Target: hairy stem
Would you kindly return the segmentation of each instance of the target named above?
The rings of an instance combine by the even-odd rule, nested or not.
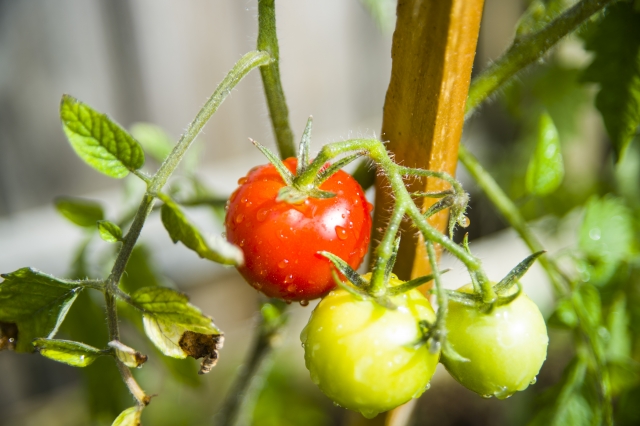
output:
[[[141,201],[132,223],[125,237],[105,286],[105,294],[107,321],[110,340],[120,340],[116,296],[120,294],[119,284],[129,259],[141,232],[145,222],[154,205],[156,196],[162,189],[171,175],[177,167],[190,146],[204,126],[235,86],[248,72],[257,67],[269,63],[270,57],[268,53],[256,51],[252,51],[243,56],[234,66],[207,101],[157,172],[153,177],[144,179],[147,184],[147,190]],[[140,406],[148,405],[149,399],[134,379],[129,369],[116,359],[120,373],[125,383]]]
[[[276,30],[275,0],[258,0],[258,30],[257,49],[268,53],[272,59],[270,63],[261,66],[260,71],[273,129],[280,157],[284,159],[296,156],[293,133],[289,123],[289,113],[281,83],[279,67],[279,48]]]
[[[617,0],[582,0],[565,11],[539,31],[516,38],[513,43],[504,54],[471,82],[465,112],[466,116],[472,114],[475,109],[501,86],[518,72],[541,58],[549,49],[596,13]]]
[[[382,240],[375,250],[376,260],[372,275],[370,293],[375,297],[382,296],[385,292],[387,283],[383,281],[388,262],[393,254],[394,248],[394,241],[398,232],[400,225],[405,213],[405,209],[403,203],[399,203],[395,205],[384,235]]]

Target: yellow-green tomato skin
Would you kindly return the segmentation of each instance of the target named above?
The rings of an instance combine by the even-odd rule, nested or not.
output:
[[[437,365],[439,354],[431,354],[426,345],[414,346],[421,336],[417,321],[424,320],[434,323],[435,314],[428,300],[419,291],[414,290],[391,299],[399,308],[391,311],[370,300],[360,300],[344,290],[338,289],[329,293],[315,308],[307,325],[300,336],[305,350],[305,362],[312,379],[327,396],[340,406],[360,412],[369,419],[380,413],[394,408],[422,394],[426,389]]]
[[[521,293],[516,299],[507,305],[498,306],[489,313],[483,313],[477,309],[453,301],[449,302],[446,319],[447,339],[456,353],[469,360],[464,361],[443,356],[441,361],[452,376],[465,387],[485,397],[495,396],[500,399],[507,398],[517,391],[525,390],[535,379],[546,357],[548,342],[546,324],[536,304],[526,294]],[[457,290],[469,293],[473,291],[469,285]]]

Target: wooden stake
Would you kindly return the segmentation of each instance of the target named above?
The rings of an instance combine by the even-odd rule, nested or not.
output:
[[[384,107],[382,140],[389,141],[387,147],[395,156],[396,161],[407,166],[443,171],[455,176],[458,148],[464,122],[464,112],[483,8],[483,0],[399,0],[397,8],[397,22],[392,45],[392,73]],[[417,238],[417,230],[407,223],[403,223],[401,245],[394,271],[401,279],[405,280],[430,273],[430,268],[422,238]],[[376,207],[374,215],[374,227],[373,242],[379,242],[382,234],[377,230],[385,228],[393,201],[385,178],[378,176],[376,183]],[[411,191],[437,191],[448,189],[448,185],[436,179],[430,179],[408,181]],[[449,211],[444,211],[431,217],[430,224],[442,232],[446,231]],[[428,208],[435,200],[425,198],[424,209]]]

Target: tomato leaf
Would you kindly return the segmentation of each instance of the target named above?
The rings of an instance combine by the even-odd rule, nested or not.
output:
[[[63,95],[60,107],[60,115],[65,133],[76,153],[88,164],[97,170],[113,178],[123,178],[131,171],[141,168],[144,163],[144,154],[141,147],[135,139],[121,127],[107,116],[94,110],[87,105],[68,95]]]
[[[216,327],[211,318],[205,315],[197,308],[189,303],[186,295],[170,289],[161,287],[146,287],[135,292],[132,296],[132,300],[136,306],[143,310],[143,323],[145,331],[148,337],[164,355],[176,358],[183,358],[190,356],[197,359],[204,358],[199,374],[208,373],[218,359],[218,350],[223,346],[223,333]]]
[[[558,328],[567,328],[571,329],[575,328],[578,324],[578,318],[572,303],[570,299],[562,299],[558,301],[558,302],[555,310],[547,322],[549,326],[552,326]]]
[[[0,275],[5,279],[0,285],[0,321],[17,324],[18,332],[15,349],[19,352],[32,352],[34,349],[31,343],[35,338],[43,337],[52,338],[55,334],[81,289],[79,285],[59,279],[31,268],[23,268],[14,272]]]
[[[167,133],[160,127],[150,123],[144,123],[136,123],[130,127],[131,134],[140,144],[144,150],[146,152],[154,159],[158,162],[163,162],[171,152],[174,146],[174,143]]]
[[[114,223],[105,220],[97,221],[97,224],[100,236],[104,241],[113,243],[117,242],[122,241],[123,234],[120,227]]]
[[[617,160],[623,157],[640,123],[640,13],[634,7],[633,2],[618,2],[608,8],[599,24],[587,38],[585,47],[595,53],[595,58],[583,73],[583,81],[598,83],[600,87],[595,103],[603,118],[605,126],[613,144]]]
[[[630,321],[629,314],[626,309],[627,305],[626,297],[624,293],[620,293],[616,297],[611,305],[607,318],[607,326],[609,333],[609,338],[607,344],[607,359],[612,360],[627,360],[631,356],[632,342],[631,336],[629,330]]]
[[[104,217],[103,207],[98,203],[94,201],[79,198],[67,197],[58,197],[53,201],[58,212],[71,222],[82,227],[92,227],[96,226],[96,222],[102,220]]]
[[[73,366],[78,367],[85,367],[91,364],[99,357],[105,354],[95,347],[81,343],[72,341],[41,338],[33,341],[32,344],[41,355],[53,360]]]
[[[138,407],[130,407],[122,412],[114,421],[111,426],[141,426],[140,420],[141,412]]]
[[[615,263],[629,256],[633,248],[633,215],[620,199],[612,197],[594,198],[589,200],[586,206],[584,217],[579,232],[579,247],[589,259],[604,260],[610,263]]]
[[[196,252],[201,258],[205,258],[221,264],[238,266],[243,264],[244,258],[242,251],[234,245],[229,243],[220,237],[206,241],[200,233],[188,220],[177,204],[167,197],[163,197],[164,204],[161,209],[161,216],[162,222],[174,243],[180,241],[188,248]]]
[[[564,177],[564,168],[558,132],[549,114],[545,111],[539,118],[537,133],[537,144],[533,155],[529,163],[526,175],[526,186],[528,191],[532,194],[540,196],[547,195],[555,191],[560,185]]]

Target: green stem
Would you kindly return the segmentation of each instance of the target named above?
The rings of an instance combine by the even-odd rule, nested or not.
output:
[[[518,72],[527,66],[537,61],[552,47],[560,40],[570,33],[596,13],[617,0],[583,0],[565,11],[539,31],[516,38],[513,43],[503,55],[471,82],[465,113],[467,117],[485,100],[491,96],[501,86]]]
[[[125,237],[105,286],[105,296],[107,319],[110,340],[120,340],[116,296],[121,293],[118,286],[132,252],[141,232],[147,217],[152,210],[155,202],[155,197],[162,189],[171,175],[175,170],[193,141],[213,114],[235,86],[250,71],[255,68],[269,63],[270,57],[267,52],[252,51],[243,56],[234,66],[207,101],[157,172],[150,180],[144,176],[148,186],[147,191],[143,197],[129,229]],[[118,362],[118,367],[125,383],[140,406],[145,406],[149,400],[137,383],[127,367]]]
[[[369,291],[372,296],[379,297],[385,294],[387,284],[384,278],[388,262],[393,254],[394,246],[394,241],[405,213],[404,205],[398,202],[394,207],[393,211],[383,237],[375,252],[377,258],[375,264],[372,274]]]
[[[475,257],[431,226],[424,217],[421,211],[416,205],[406,188],[401,172],[404,168],[394,163],[387,152],[382,142],[376,139],[355,139],[332,143],[324,146],[305,173],[314,177],[326,162],[340,155],[353,151],[364,151],[372,160],[376,162],[380,170],[384,172],[388,179],[395,196],[395,205],[401,205],[405,212],[411,219],[423,235],[425,239],[441,245],[464,263],[469,270],[475,272],[481,281],[488,281],[482,269],[480,260]]]
[[[276,30],[275,0],[258,0],[258,30],[257,49],[268,53],[272,59],[271,63],[261,66],[260,70],[266,97],[279,154],[282,159],[296,156],[293,133],[289,123],[289,113],[281,82],[279,68],[279,48]]]
[[[513,202],[505,193],[489,173],[485,170],[474,156],[468,151],[464,145],[460,145],[459,150],[459,159],[471,175],[475,181],[511,227],[513,227],[528,247],[532,253],[544,250],[542,245],[528,227],[526,222]],[[555,290],[558,295],[563,295],[567,293],[567,289],[558,270],[556,265],[550,261],[546,255],[542,255],[538,259],[549,277]]]
[[[448,308],[448,297],[442,286],[440,275],[440,271],[438,269],[436,253],[432,242],[428,241],[426,242],[427,248],[427,252],[433,275],[434,278],[438,308],[435,327],[440,337],[445,335],[445,319]],[[441,344],[444,343],[440,341]]]

